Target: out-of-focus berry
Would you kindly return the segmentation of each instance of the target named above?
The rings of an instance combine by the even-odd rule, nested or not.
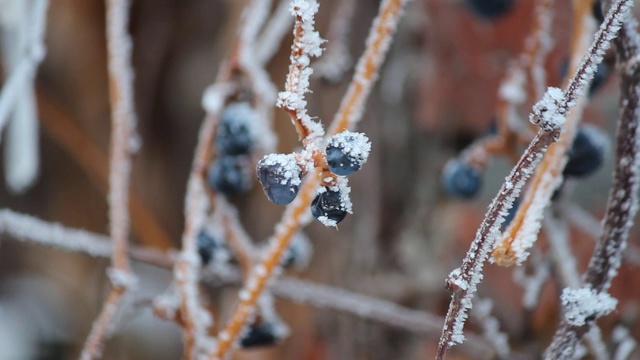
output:
[[[444,169],[442,177],[442,182],[443,186],[448,193],[453,196],[467,199],[472,198],[478,194],[481,188],[482,182],[482,175],[480,171],[462,160],[455,158],[448,161]]]
[[[606,135],[599,129],[593,126],[587,125],[582,125],[579,128],[571,148],[568,152],[569,159],[563,173],[565,176],[576,177],[584,177],[592,174],[601,167],[604,161],[607,150],[610,144]]]

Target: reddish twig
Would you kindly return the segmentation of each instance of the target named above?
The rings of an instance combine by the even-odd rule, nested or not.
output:
[[[112,129],[108,201],[110,222],[110,236],[113,244],[112,267],[108,271],[112,286],[99,317],[95,322],[82,350],[81,359],[93,359],[101,356],[103,344],[123,298],[129,288],[135,284],[135,279],[130,269],[128,254],[129,220],[128,202],[131,162],[131,155],[137,149],[132,143],[136,141],[135,126],[135,113],[133,95],[133,72],[131,68],[131,41],[127,33],[129,2],[125,0],[108,0],[107,5],[107,39],[109,60],[110,94],[112,109]]]
[[[621,17],[628,9],[630,0],[620,0],[615,3],[589,48],[564,92],[556,88],[549,88],[542,100],[535,104],[529,120],[542,128],[539,132],[504,182],[489,208],[464,260],[462,266],[451,273],[446,282],[447,289],[454,291],[437,353],[437,359],[443,359],[452,346],[464,340],[463,329],[472,298],[481,279],[483,266],[500,233],[499,229],[504,220],[504,216],[519,193],[522,186],[536,168],[548,146],[554,141],[558,140],[565,117],[584,93],[586,87],[593,74],[596,64],[602,60],[602,56],[610,41],[614,37],[620,25]],[[526,248],[509,248],[521,255]],[[559,159],[564,162],[564,154]]]
[[[629,15],[614,42],[617,52],[618,67],[621,71],[621,93],[620,106],[621,110],[616,139],[616,158],[612,184],[604,217],[602,234],[592,256],[584,278],[585,286],[598,294],[607,292],[620,264],[622,251],[625,247],[629,232],[638,209],[638,192],[640,177],[640,141],[638,112],[640,108],[640,91],[637,86],[640,82],[640,65],[637,60],[640,55],[640,43],[638,39],[637,22]],[[576,346],[583,335],[593,328],[597,314],[592,314],[584,324],[575,324],[567,319],[563,320],[552,342],[545,355],[547,359],[571,359]],[[609,13],[615,11],[616,3],[610,7]]]

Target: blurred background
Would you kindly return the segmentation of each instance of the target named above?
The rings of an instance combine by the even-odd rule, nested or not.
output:
[[[442,286],[447,273],[459,265],[489,203],[512,165],[506,158],[495,158],[485,173],[480,197],[468,201],[453,199],[442,190],[440,176],[444,163],[489,130],[495,110],[497,88],[508,64],[521,50],[532,21],[533,0],[517,0],[504,15],[489,20],[474,13],[466,0],[415,0],[409,4],[359,128],[372,140],[373,148],[368,164],[350,178],[354,211],[334,230],[314,222],[305,230],[315,251],[308,267],[290,275],[369,295],[444,317],[451,296]],[[204,116],[201,101],[203,90],[212,82],[237,33],[239,16],[247,1],[217,0],[132,0],[131,21],[137,116],[143,146],[133,162],[133,217],[149,219],[154,225],[141,225],[132,235],[133,243],[162,249],[179,248],[184,219],[184,194],[199,127]],[[110,125],[106,56],[104,3],[97,0],[51,0],[46,29],[46,55],[36,77],[41,165],[36,184],[20,195],[0,187],[2,207],[106,235],[108,226],[106,198]],[[0,359],[76,359],[110,285],[104,273],[109,261],[13,241],[0,236]],[[291,329],[291,336],[275,347],[235,352],[236,359],[432,359],[438,339],[332,311],[278,299],[276,309]],[[107,344],[104,359],[179,359],[182,353],[180,328],[151,314],[150,301],[167,288],[173,275],[168,270],[134,262],[134,270],[142,280],[113,337]],[[478,295],[494,300],[493,313],[516,351],[538,355],[548,344],[558,322],[558,286],[552,279],[545,285],[538,308],[530,313],[522,308],[523,289],[513,281],[513,269],[488,265]],[[261,243],[269,237],[284,208],[269,202],[256,181],[250,193],[229,199],[240,208],[242,222],[252,238]],[[637,324],[639,280],[634,265],[624,264],[611,292],[621,301],[615,313],[601,320],[605,340],[610,344],[612,327],[621,320],[637,335],[640,329]],[[553,30],[554,47],[545,64],[550,85],[558,85],[571,34],[571,2],[557,1]],[[336,111],[351,76],[352,70],[337,84],[314,78],[309,96],[309,113],[327,125]],[[613,75],[591,99],[583,119],[613,134],[617,112],[617,80]],[[576,184],[573,200],[598,217],[604,209],[612,166],[610,153],[607,164],[597,175]],[[366,35],[380,2],[356,0],[356,12],[349,24],[348,51],[355,60],[363,50]],[[299,147],[296,134],[285,112],[274,110],[279,152],[289,152]],[[279,91],[283,88],[292,37],[288,34],[267,68]],[[233,308],[238,288],[205,286],[208,298],[223,317]],[[595,242],[586,234],[573,228],[572,245],[583,272]],[[316,25],[325,38],[340,0],[322,0]],[[454,347],[451,359],[496,358],[492,351],[472,356]],[[472,321],[466,329],[479,330]],[[0,1],[0,14],[8,0]],[[637,242],[636,230],[630,241]]]

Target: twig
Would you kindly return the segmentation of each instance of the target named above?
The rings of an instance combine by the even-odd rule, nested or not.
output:
[[[292,0],[290,9],[295,19],[294,26],[294,40],[291,50],[289,72],[286,79],[285,90],[279,94],[277,105],[288,113],[296,129],[300,140],[306,147],[310,144],[319,141],[324,134],[321,124],[312,120],[307,113],[305,95],[309,90],[309,78],[313,71],[309,66],[311,57],[318,57],[322,52],[321,46],[323,42],[318,33],[314,28],[314,18],[319,6],[316,0]]]
[[[621,20],[618,15],[625,13],[629,6],[630,1],[620,1],[616,3],[615,11],[605,19],[585,55],[583,50],[587,45],[589,30],[595,22],[590,15],[591,7],[587,2],[577,0],[574,4],[575,19],[582,19],[574,24],[574,42],[572,48],[572,64],[577,67],[564,92],[564,98],[559,106],[566,111],[570,108],[574,108],[566,122],[563,135],[560,139],[549,151],[536,173],[513,220],[505,232],[501,240],[497,243],[493,252],[493,258],[498,265],[508,266],[521,263],[528,257],[528,249],[535,243],[540,228],[544,210],[550,202],[553,193],[562,181],[562,172],[567,160],[567,154],[576,132],[586,99],[580,97],[584,92],[595,71],[595,67],[602,59],[604,52],[609,46],[610,40],[614,37],[620,25]]]
[[[244,288],[241,292],[240,301],[230,319],[220,334],[217,349],[212,359],[221,359],[242,330],[247,320],[253,312],[257,300],[278,267],[281,258],[295,232],[303,222],[320,180],[317,176],[311,176],[306,179],[296,199],[287,207],[280,223],[275,227],[276,231],[264,253],[260,263],[253,270]],[[329,134],[332,135],[352,126],[360,119],[364,103],[370,91],[389,46],[401,9],[407,0],[386,0],[381,3],[379,14],[372,27],[367,43],[368,45],[358,64],[357,69],[350,86],[339,110],[335,117]]]
[[[113,286],[98,318],[95,322],[82,350],[81,359],[93,359],[101,356],[103,344],[122,300],[129,288],[135,285],[136,280],[130,269],[128,253],[129,220],[128,199],[132,153],[137,150],[133,143],[136,139],[135,128],[135,116],[133,86],[133,71],[131,67],[131,40],[127,33],[129,2],[125,0],[107,0],[107,38],[109,61],[110,93],[112,108],[112,128],[111,151],[109,183],[110,189],[108,197],[110,224],[110,236],[113,244],[112,267],[107,271]]]
[[[270,289],[276,296],[323,309],[348,313],[360,318],[377,322],[413,333],[422,334],[430,337],[438,336],[444,319],[429,313],[400,306],[394,303],[342,289],[285,276],[274,280]],[[85,254],[93,257],[107,259],[111,257],[113,248],[109,237],[83,230],[66,227],[57,223],[45,221],[32,216],[15,212],[4,208],[0,213],[0,233],[10,240],[15,240],[30,244],[35,244],[79,254]],[[147,247],[129,246],[130,259],[170,270],[174,265],[178,254],[175,250],[161,251]],[[208,267],[204,269],[200,280],[218,285],[229,284],[241,284],[241,274],[234,268],[223,269]],[[489,347],[482,338],[474,334],[469,334],[467,343],[470,354],[475,354],[479,351],[486,352]]]
[[[556,202],[549,212],[544,218],[544,225],[550,249],[551,259],[553,260],[555,271],[559,276],[558,282],[562,288],[567,287],[575,289],[581,287],[581,281],[579,276],[577,264],[570,248],[569,239],[569,231],[566,219],[564,215],[566,213],[565,208],[566,204],[562,202]],[[606,347],[602,339],[600,329],[594,326],[594,331],[586,333],[586,340],[589,350],[595,359],[600,360],[604,360],[608,359]]]
[[[616,159],[612,185],[609,195],[603,223],[603,232],[591,258],[584,280],[587,287],[598,294],[607,292],[620,264],[622,251],[625,247],[628,235],[638,208],[638,192],[640,178],[639,129],[640,90],[637,86],[640,82],[640,65],[633,59],[640,54],[640,44],[638,40],[637,23],[632,16],[627,16],[620,30],[618,38],[614,40],[617,52],[619,68],[621,69],[621,93],[620,106],[621,110],[616,137]],[[595,313],[582,325],[571,324],[567,319],[562,321],[546,354],[547,359],[570,359],[580,338],[592,327],[597,317]],[[609,13],[615,13],[616,7],[620,2],[612,4]],[[629,61],[634,61],[628,68]]]
[[[27,190],[36,180],[39,168],[39,148],[38,113],[36,107],[34,85],[38,67],[45,55],[46,51],[44,40],[49,0],[5,1],[5,7],[14,7],[18,9],[14,14],[18,17],[12,25],[8,20],[1,34],[0,45],[3,45],[2,53],[4,62],[9,73],[9,78],[0,93],[0,136],[5,124],[9,121],[5,143],[4,158],[4,165],[6,184],[9,190],[14,193],[21,193]]]

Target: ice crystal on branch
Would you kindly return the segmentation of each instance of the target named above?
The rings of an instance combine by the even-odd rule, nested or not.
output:
[[[309,67],[311,57],[318,57],[322,52],[321,46],[324,41],[314,27],[314,17],[318,10],[318,3],[314,0],[293,0],[290,5],[290,11],[295,18],[294,37],[290,59],[291,63],[285,86],[285,91],[279,93],[276,106],[286,110],[291,116],[293,121],[296,125],[301,140],[309,139],[320,139],[324,134],[324,130],[320,124],[312,120],[307,113],[306,106],[305,94],[309,92],[309,79],[314,70]]]
[[[564,105],[564,94],[561,89],[554,87],[549,87],[541,100],[535,104],[529,118],[532,123],[537,125],[547,132],[554,132],[559,133],[566,120],[567,109]]]
[[[570,325],[581,326],[585,324],[587,320],[594,319],[608,314],[614,310],[617,304],[617,300],[613,298],[608,294],[603,292],[598,292],[594,289],[588,288],[573,289],[565,288],[562,293],[561,298],[561,302],[565,309],[565,318]]]

